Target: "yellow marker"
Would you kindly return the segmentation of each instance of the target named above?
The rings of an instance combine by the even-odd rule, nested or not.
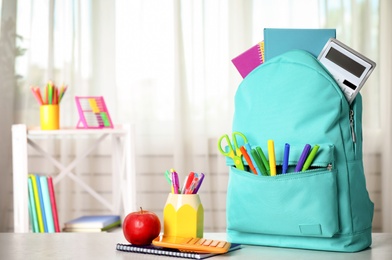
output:
[[[268,140],[268,153],[270,169],[270,175],[272,176],[276,176],[276,163],[274,147],[274,141],[272,140]]]
[[[44,233],[45,231],[44,232],[43,214],[41,210],[41,206],[39,196],[36,176],[32,174],[29,174],[29,176],[32,182],[34,198],[36,210],[38,218],[39,233]]]

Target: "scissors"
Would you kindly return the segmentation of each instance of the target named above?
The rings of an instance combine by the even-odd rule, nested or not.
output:
[[[243,144],[248,143],[247,139],[243,133],[239,132],[234,132],[233,131],[232,136],[233,144],[230,140],[229,136],[226,134],[222,135],[218,141],[218,148],[221,154],[228,157],[233,159],[235,166],[240,170],[244,170],[244,166],[242,162],[242,157],[241,159],[242,154],[238,145],[237,136],[241,137],[245,143]],[[222,147],[222,142],[224,138],[227,143],[230,150],[226,152]],[[233,145],[234,143],[234,147],[233,149]]]

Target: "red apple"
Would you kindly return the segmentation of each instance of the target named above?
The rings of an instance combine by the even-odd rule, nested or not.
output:
[[[160,221],[158,217],[155,213],[150,211],[144,210],[140,207],[140,211],[129,213],[125,218],[123,222],[123,232],[126,240],[132,244],[137,245],[147,245],[151,244],[152,240],[159,236],[161,229],[161,225]]]

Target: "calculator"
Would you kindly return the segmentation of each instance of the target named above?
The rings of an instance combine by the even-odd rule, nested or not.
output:
[[[167,236],[161,235],[154,239],[152,242],[153,245],[168,248],[172,248],[177,249],[184,252],[207,253],[214,253],[219,254],[228,252],[231,245],[231,243],[226,241],[210,239],[202,238],[188,238],[171,236]]]
[[[366,57],[347,46],[334,38],[330,38],[319,55],[318,59],[330,72],[338,84],[345,96],[350,105],[376,66],[375,62]]]

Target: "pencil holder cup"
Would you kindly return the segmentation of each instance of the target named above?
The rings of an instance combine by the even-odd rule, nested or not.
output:
[[[203,238],[204,222],[204,209],[198,194],[176,194],[170,193],[167,199],[163,214],[164,224],[164,236],[193,237]]]
[[[41,105],[40,108],[40,120],[41,130],[55,130],[59,129],[59,117],[60,119],[59,110],[59,105]]]

